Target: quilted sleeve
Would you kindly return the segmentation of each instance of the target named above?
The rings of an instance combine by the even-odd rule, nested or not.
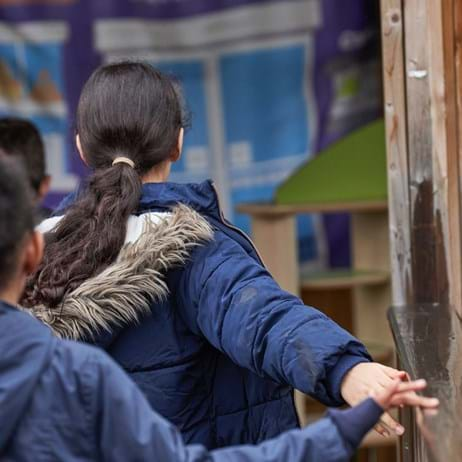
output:
[[[370,361],[370,357],[365,348],[359,341],[318,310],[304,305],[300,299],[282,290],[267,271],[232,240],[218,233],[215,241],[196,251],[191,262],[185,271],[179,289],[183,311],[191,326],[203,335],[215,347],[227,355],[237,364],[280,383],[289,384],[328,405],[339,405],[343,403],[340,391],[341,382],[346,373],[358,363]]]

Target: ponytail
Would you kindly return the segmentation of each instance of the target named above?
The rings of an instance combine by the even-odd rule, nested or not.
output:
[[[77,109],[76,126],[82,151],[88,164],[94,172],[87,181],[86,188],[59,223],[53,232],[47,234],[44,261],[28,284],[23,304],[29,307],[41,304],[49,308],[57,307],[66,294],[79,286],[87,279],[99,273],[115,261],[125,241],[128,216],[137,210],[141,193],[141,178],[155,167],[172,158],[178,148],[178,138],[184,121],[180,93],[170,78],[147,64],[139,62],[123,62],[105,65],[95,71],[84,86]]]
[[[126,163],[117,163],[106,169],[97,170],[88,180],[85,192],[71,207],[54,231],[47,235],[47,250],[43,261],[35,276],[29,281],[23,302],[24,306],[35,306],[41,304],[51,308],[57,307],[66,294],[76,288],[85,280],[97,274],[115,261],[125,241],[128,217],[138,209],[142,186],[141,180],[136,170]]]

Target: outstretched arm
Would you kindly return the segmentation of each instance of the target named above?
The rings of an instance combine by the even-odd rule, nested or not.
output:
[[[209,342],[237,364],[280,383],[290,385],[329,406],[342,405],[341,384],[346,374],[357,364],[371,360],[364,346],[355,338],[318,310],[304,305],[299,298],[282,290],[267,271],[232,240],[217,233],[215,241],[199,249],[186,269],[179,284],[181,297],[178,305],[192,330],[206,337]]]
[[[102,355],[102,360],[96,363],[97,376],[96,381],[98,392],[94,408],[99,438],[99,460],[112,462],[149,461],[203,462],[208,461],[225,462],[308,462],[319,461],[346,462],[352,454],[352,448],[343,442],[343,438],[334,422],[328,417],[302,430],[294,430],[257,446],[239,446],[210,451],[200,445],[185,445],[178,430],[152,410],[142,394],[121,369],[108,358]]]
[[[178,430],[152,410],[142,394],[136,386],[111,359],[102,354],[96,357],[95,365],[96,371],[95,381],[92,388],[97,390],[94,406],[99,448],[99,460],[117,462],[160,460],[183,462],[286,462],[347,462],[365,435],[377,421],[384,410],[401,405],[416,405],[415,392],[426,387],[423,381],[404,383],[396,381],[372,399],[367,400],[357,407],[344,411],[331,411],[330,415],[316,423],[301,430],[293,430],[257,446],[238,446],[211,451],[200,445],[185,445]],[[437,407],[438,401],[426,397],[426,407]]]
[[[180,285],[181,292],[189,296],[179,305],[192,330],[205,336],[210,343],[230,357],[234,362],[280,383],[288,384],[330,406],[335,406],[345,403],[355,405],[367,398],[371,392],[378,392],[397,379],[405,379],[406,373],[372,362],[364,345],[318,310],[304,305],[300,299],[282,290],[267,271],[232,240],[217,233],[215,241],[199,249],[185,272]],[[405,430],[388,415],[384,414],[381,420],[388,428],[399,435]],[[383,434],[386,430],[383,426],[378,428]]]

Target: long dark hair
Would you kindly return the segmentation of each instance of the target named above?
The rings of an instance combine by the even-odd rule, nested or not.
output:
[[[77,131],[86,162],[93,171],[77,201],[71,206],[54,231],[46,236],[46,246],[44,259],[36,274],[29,282],[23,301],[24,306],[44,305],[51,308],[58,306],[66,293],[76,288],[84,281],[100,272],[115,260],[124,243],[128,217],[138,208],[142,186],[141,177],[154,167],[171,157],[178,148],[178,137],[183,124],[182,100],[177,87],[171,79],[147,64],[136,62],[125,62],[102,66],[94,72],[83,88],[77,111]],[[112,164],[114,159],[121,156],[126,157],[134,162],[134,168],[124,163]]]

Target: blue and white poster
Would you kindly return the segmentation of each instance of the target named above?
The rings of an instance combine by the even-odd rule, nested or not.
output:
[[[244,230],[249,231],[248,219],[234,212],[236,204],[252,201],[270,201],[276,187],[304,161],[334,140],[377,115],[380,107],[379,66],[376,50],[377,32],[370,2],[363,0],[167,0],[0,0],[0,115],[17,115],[29,118],[40,128],[46,143],[49,172],[54,180],[48,202],[52,207],[67,193],[75,188],[86,171],[75,151],[73,119],[81,87],[94,68],[102,63],[126,58],[146,60],[174,76],[181,82],[192,118],[192,127],[187,134],[183,158],[173,168],[172,181],[185,182],[214,178],[226,215]],[[345,217],[324,221],[318,216],[300,219],[302,258],[318,264],[325,264],[328,245],[340,248],[345,244]]]

